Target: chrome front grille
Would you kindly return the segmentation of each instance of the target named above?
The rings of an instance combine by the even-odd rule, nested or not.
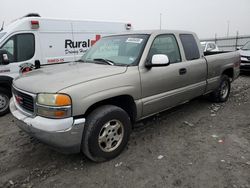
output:
[[[26,92],[24,92],[15,88],[16,87],[13,87],[12,92],[13,92],[13,96],[17,105],[23,109],[25,111],[32,114],[35,112],[34,107],[35,102],[35,98],[33,94],[30,94]]]
[[[250,62],[250,56],[241,56],[241,58],[244,58],[248,60],[249,61],[242,61],[245,62]]]

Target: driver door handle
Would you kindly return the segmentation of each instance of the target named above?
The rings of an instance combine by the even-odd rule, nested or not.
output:
[[[182,68],[180,69],[179,70],[179,74],[182,75],[186,74],[187,70],[186,68]]]

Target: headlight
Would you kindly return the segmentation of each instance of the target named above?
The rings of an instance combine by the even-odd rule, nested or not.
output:
[[[71,99],[68,95],[62,94],[38,94],[37,101],[37,114],[44,117],[53,118],[66,118],[71,116],[71,109],[72,103]]]

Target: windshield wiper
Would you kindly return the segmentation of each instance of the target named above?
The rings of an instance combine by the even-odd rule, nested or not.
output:
[[[74,62],[86,62],[84,60],[80,59],[76,61]]]
[[[92,60],[97,61],[103,62],[109,65],[114,65],[115,64],[112,60],[100,58],[96,58]]]

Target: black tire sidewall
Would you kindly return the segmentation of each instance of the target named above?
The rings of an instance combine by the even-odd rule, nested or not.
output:
[[[90,156],[91,154],[91,158],[93,161],[93,159],[98,162],[109,160],[116,157],[117,156],[123,151],[127,144],[131,130],[131,123],[128,114],[122,109],[118,107],[110,105],[106,105],[106,106],[101,107],[90,114],[89,119],[87,118],[86,126],[85,128],[90,130],[86,130],[86,134],[83,136],[87,136],[87,145]],[[105,124],[111,120],[116,120],[120,121],[123,125],[123,127],[124,133],[122,141],[118,147],[114,151],[108,152],[104,152],[100,147],[98,141],[99,134],[104,124]]]

